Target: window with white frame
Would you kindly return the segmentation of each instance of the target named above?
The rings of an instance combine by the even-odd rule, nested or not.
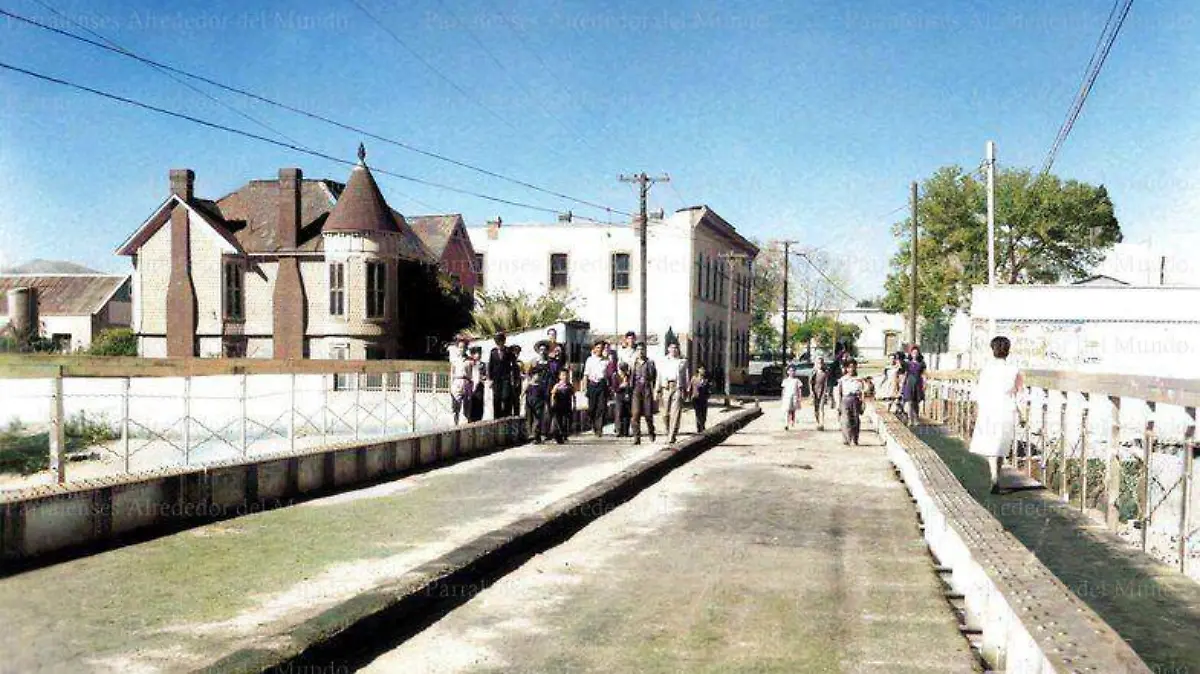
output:
[[[611,290],[628,290],[630,287],[630,253],[614,252],[611,258]]]
[[[385,314],[387,263],[380,261],[367,261],[366,266],[366,318],[382,318]]]
[[[333,316],[345,316],[345,286],[344,263],[329,263],[329,313]]]
[[[223,277],[224,319],[228,321],[240,321],[244,319],[244,274],[242,264],[236,261],[226,261],[223,266]]]

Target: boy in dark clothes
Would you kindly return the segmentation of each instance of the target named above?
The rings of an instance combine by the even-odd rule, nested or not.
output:
[[[560,371],[558,381],[550,391],[550,401],[552,420],[551,434],[559,444],[565,443],[571,428],[572,416],[575,406],[575,391],[569,382],[569,372],[565,369]]]
[[[708,402],[711,391],[711,383],[706,377],[706,369],[700,365],[691,381],[689,395],[692,400],[695,416],[697,433],[704,433],[706,422]]]

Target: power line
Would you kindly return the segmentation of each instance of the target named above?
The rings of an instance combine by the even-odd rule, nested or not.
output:
[[[274,139],[251,132],[208,121],[194,116],[170,110],[129,98],[22,68],[0,61],[0,68],[23,74],[30,77],[82,91],[154,112],[273,145],[320,158],[343,165],[356,166],[357,162],[344,159],[318,151]],[[380,168],[374,167],[373,172],[394,177],[403,180],[507,205],[558,215],[559,211],[518,201],[506,199],[455,187]]]
[[[848,299],[856,303],[859,301],[858,299],[843,288],[812,261],[809,257],[809,251],[797,251],[793,253],[805,260],[807,264],[817,272],[832,287]]]
[[[445,0],[438,0],[442,7],[464,31],[473,42],[488,56],[490,60],[516,84],[526,96],[527,100],[535,102],[543,113],[582,143],[597,150],[597,148],[574,129],[553,113],[545,106],[540,103],[541,99],[528,89],[504,64],[477,34],[461,18],[450,6]]]
[[[254,93],[171,65],[142,56],[131,51],[113,47],[0,8],[0,14],[24,23],[94,47],[132,59],[251,99],[284,110],[318,121],[443,162],[535,191],[606,212],[614,212],[628,217],[632,214],[605,205],[546,188],[428,150],[343,122]]]
[[[1074,100],[1043,163],[1041,174],[1048,174],[1053,165],[1060,149],[1070,133],[1081,112],[1083,107],[1131,8],[1133,0],[1114,0],[1114,4],[1110,12],[1085,73],[1081,87]]]
[[[151,63],[146,64],[170,79],[243,118],[262,128],[275,134],[283,139],[299,145],[300,143],[277,129],[217,98],[188,82],[178,77],[165,68]],[[109,45],[118,51],[131,56],[131,52],[109,38],[91,29],[58,10],[43,0],[33,0],[38,4],[50,12]]]

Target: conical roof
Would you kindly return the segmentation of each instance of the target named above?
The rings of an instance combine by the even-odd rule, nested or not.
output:
[[[365,153],[360,146],[360,161],[353,169],[344,189],[323,227],[324,232],[401,232],[393,214],[364,160]]]

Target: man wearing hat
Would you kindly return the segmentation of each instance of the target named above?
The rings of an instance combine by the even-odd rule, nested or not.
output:
[[[502,332],[497,332],[494,338],[495,346],[490,352],[487,368],[487,376],[492,381],[493,404],[493,419],[500,419],[512,415],[514,411],[510,404],[512,396],[511,385],[513,372],[515,364],[506,346],[506,335]]]

